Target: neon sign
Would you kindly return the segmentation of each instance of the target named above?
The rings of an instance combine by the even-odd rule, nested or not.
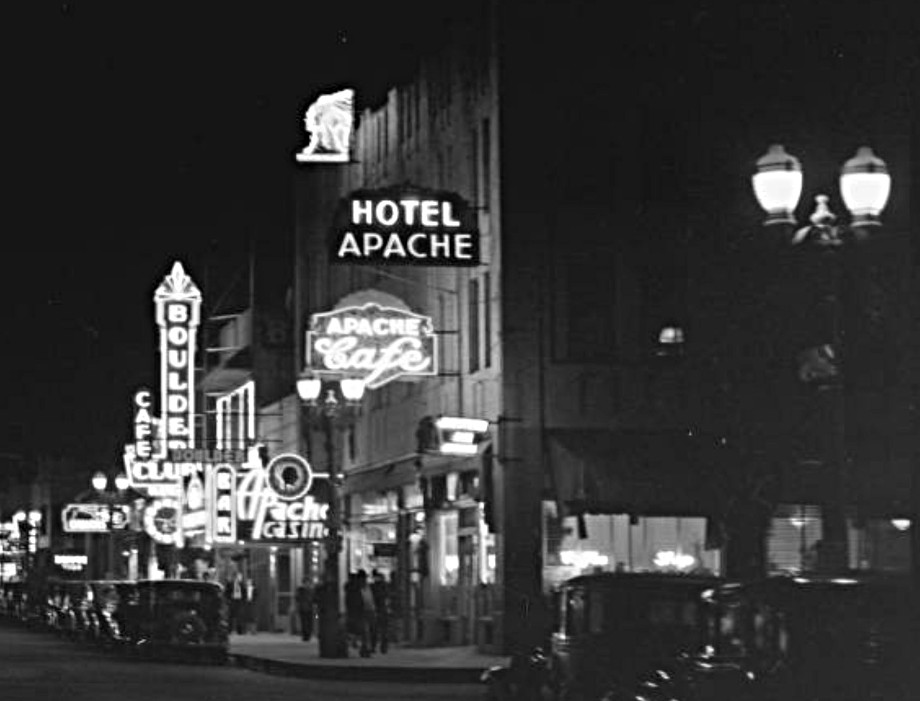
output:
[[[164,448],[190,448],[194,446],[195,437],[194,410],[194,363],[196,348],[196,334],[200,319],[201,293],[179,262],[175,262],[170,273],[156,291],[154,297],[157,323],[160,329],[161,377],[161,404]]]
[[[56,554],[53,556],[54,564],[67,571],[73,571],[78,572],[83,570],[88,563],[88,556],[79,554],[68,555],[66,554]]]
[[[432,376],[437,373],[437,340],[432,327],[432,319],[406,310],[368,303],[358,307],[347,307],[329,312],[312,315],[310,328],[306,337],[307,365],[316,372],[343,375],[363,380],[367,389],[375,389],[402,377]]]
[[[239,522],[247,524],[249,532],[248,536],[252,541],[265,542],[285,542],[323,539],[327,534],[328,504],[319,502],[310,494],[303,493],[299,488],[290,494],[299,494],[294,498],[286,498],[272,488],[268,468],[256,467],[243,474],[237,486],[237,514]],[[302,477],[293,481],[313,485],[314,478],[328,478],[327,474],[310,472],[309,464],[303,461],[300,466],[308,472]],[[290,455],[275,463],[289,468],[295,463],[289,460]]]
[[[232,466],[228,464],[215,465],[210,472],[210,499],[209,503],[211,511],[208,536],[212,542],[223,543],[235,543],[237,539],[236,482],[236,475]]]
[[[127,505],[112,505],[97,503],[66,504],[62,511],[62,523],[64,531],[70,533],[106,533],[112,530],[127,528],[131,511]]]
[[[353,111],[354,91],[350,89],[344,89],[331,94],[322,95],[306,110],[304,120],[305,129],[310,135],[309,144],[300,152],[295,155],[298,162],[348,162],[350,158],[350,146],[354,121]]]
[[[182,540],[179,521],[180,517],[180,505],[176,500],[166,498],[155,500],[145,508],[144,519],[145,532],[158,543],[170,545],[181,545]]]
[[[479,236],[468,213],[469,209],[461,198],[451,194],[433,192],[422,194],[407,189],[401,190],[385,190],[355,193],[340,206],[336,219],[336,231],[332,239],[331,259],[333,263],[368,262],[411,265],[468,267],[480,264]]]
[[[158,427],[158,420],[153,416],[151,400],[151,391],[147,389],[141,389],[135,393],[134,400],[135,411],[134,426],[134,449],[132,455],[135,459],[148,460],[155,454],[159,454],[161,450],[160,442],[156,437],[156,431]]]

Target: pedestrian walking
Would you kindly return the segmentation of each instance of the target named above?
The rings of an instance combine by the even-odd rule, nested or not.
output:
[[[312,637],[314,618],[314,591],[308,578],[304,577],[303,581],[296,591],[296,599],[297,613],[299,618],[302,641],[309,641]]]
[[[390,606],[389,585],[386,581],[383,574],[374,568],[372,572],[372,581],[370,585],[375,611],[375,623],[371,631],[371,648],[372,652],[379,649],[382,654],[387,654],[389,642],[389,622]]]

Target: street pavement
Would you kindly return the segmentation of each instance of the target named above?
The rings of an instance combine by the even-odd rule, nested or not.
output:
[[[428,647],[391,646],[386,654],[376,653],[368,658],[359,657],[357,650],[349,650],[349,657],[342,659],[320,659],[316,637],[309,641],[302,641],[299,636],[281,633],[258,633],[246,635],[232,635],[230,641],[230,660],[232,664],[264,673],[319,679],[340,679],[345,678],[365,681],[464,684],[478,682],[483,671],[491,666],[509,664],[509,657],[481,654],[472,646]]]
[[[440,701],[470,701],[484,698],[484,687],[480,684],[458,684],[366,681],[354,678],[348,667],[340,668],[340,679],[308,679],[261,674],[230,666],[144,660],[101,650],[92,646],[65,640],[48,631],[31,629],[0,619],[0,701],[11,701],[190,701],[293,701],[404,701],[408,699]]]

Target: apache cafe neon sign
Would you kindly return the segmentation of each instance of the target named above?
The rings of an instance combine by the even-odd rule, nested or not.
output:
[[[466,267],[480,265],[479,236],[470,223],[464,221],[467,208],[459,198],[443,196],[383,196],[379,193],[366,196],[354,196],[346,202],[347,214],[339,213],[331,254],[332,263],[366,262],[410,265]]]
[[[437,374],[437,340],[432,328],[432,319],[406,310],[368,303],[361,306],[353,306],[313,315],[306,340],[307,364],[316,372],[338,374],[363,380],[367,389],[375,389],[404,376],[428,376]]]

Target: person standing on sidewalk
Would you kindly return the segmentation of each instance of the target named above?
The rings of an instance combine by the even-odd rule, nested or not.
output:
[[[225,594],[228,600],[229,616],[229,624],[230,630],[240,634],[244,633],[243,629],[244,585],[243,576],[238,570],[226,585]]]
[[[367,572],[362,569],[358,571],[357,579],[361,600],[361,609],[360,632],[361,640],[360,651],[361,657],[368,657],[373,653],[372,641],[375,635],[374,630],[376,626],[376,612],[373,595],[368,580]]]
[[[308,641],[312,638],[314,611],[314,593],[308,578],[304,577],[302,584],[296,589],[296,599],[297,611],[300,623],[301,635],[303,641]]]
[[[389,586],[382,573],[375,569],[372,572],[372,581],[370,586],[375,610],[375,622],[371,630],[371,652],[376,651],[379,643],[379,649],[382,654],[386,654],[388,650],[389,634]]]
[[[344,590],[346,621],[346,630],[349,647],[355,648],[359,647],[362,610],[363,607],[360,590],[358,583],[357,574],[352,572],[348,576],[347,580],[344,586]]]
[[[245,580],[244,591],[243,618],[244,622],[244,629],[246,633],[252,634],[256,634],[256,602],[258,591],[250,577]]]

